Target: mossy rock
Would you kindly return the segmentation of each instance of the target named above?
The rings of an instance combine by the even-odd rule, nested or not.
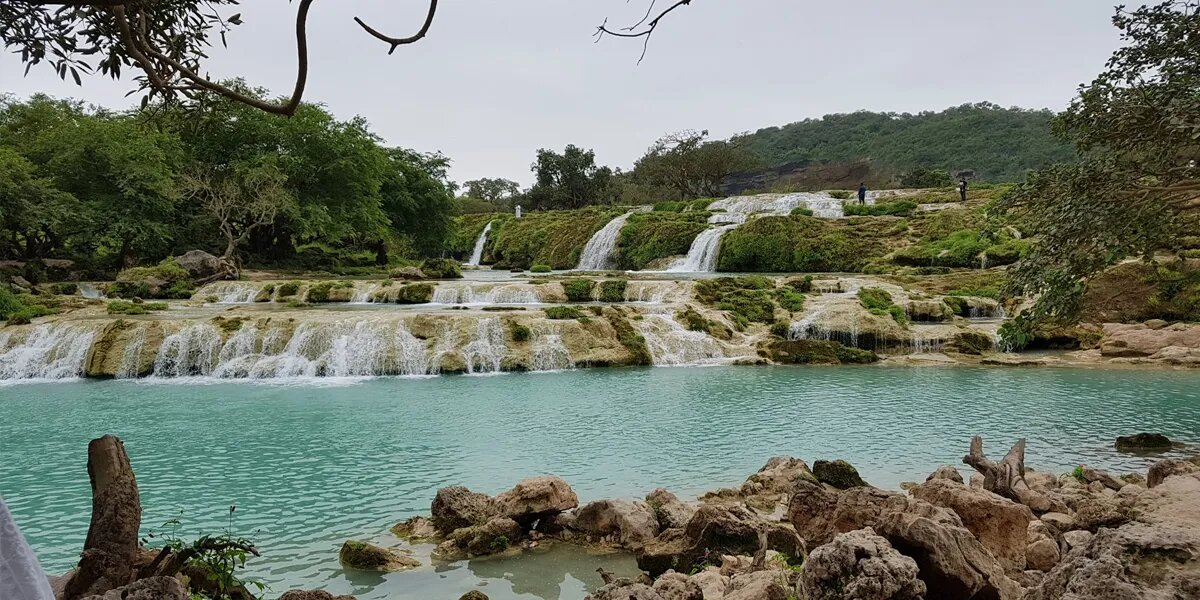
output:
[[[415,559],[391,550],[360,541],[348,540],[343,545],[339,553],[339,561],[346,568],[362,571],[389,572],[419,567],[421,563]]]
[[[796,340],[776,339],[768,343],[763,351],[764,356],[779,364],[867,364],[876,362],[880,359],[875,353],[868,350],[845,347],[837,342],[818,340]]]
[[[614,310],[606,318],[617,334],[617,339],[631,354],[630,365],[648,366],[653,364],[652,358],[643,335],[625,318]]]
[[[172,259],[168,259],[153,267],[137,267],[123,270],[117,276],[116,280],[106,288],[106,295],[113,298],[189,299],[196,289],[191,281],[188,271]]]
[[[620,303],[625,301],[625,297],[628,281],[626,280],[611,280],[600,283],[600,300],[609,303]]]
[[[1122,451],[1161,450],[1170,450],[1173,446],[1173,442],[1165,435],[1158,433],[1147,433],[1143,432],[1130,436],[1119,436],[1116,440],[1115,446],[1117,450]]]
[[[489,600],[488,596],[482,592],[476,590],[472,590],[461,596],[458,600]]]
[[[838,489],[847,489],[855,487],[866,487],[867,483],[861,478],[854,467],[846,461],[840,459],[832,461],[818,460],[814,462],[812,469],[813,474],[818,481],[832,486]]]
[[[310,287],[305,300],[310,303],[324,303],[349,302],[353,297],[353,292],[354,286],[352,282],[346,281],[323,281]]]
[[[425,260],[420,267],[421,272],[427,277],[435,279],[461,279],[463,276],[460,264],[452,259],[435,258]]]
[[[995,348],[995,343],[991,337],[981,332],[973,330],[964,330],[954,335],[951,344],[956,351],[965,354],[980,355],[988,352],[992,352]]]
[[[594,281],[587,279],[574,279],[563,282],[563,289],[569,301],[574,302],[588,302],[593,300],[593,295]]]
[[[719,322],[711,320],[706,318],[693,308],[689,307],[682,311],[676,314],[676,319],[684,324],[687,329],[691,331],[697,331],[706,333],[711,336],[727,341],[732,339],[733,333],[730,328]]]
[[[395,302],[399,304],[426,304],[432,302],[434,291],[434,286],[424,283],[412,284],[403,286],[396,291],[396,298]]]

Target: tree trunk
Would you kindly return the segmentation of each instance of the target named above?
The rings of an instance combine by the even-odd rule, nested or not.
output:
[[[88,470],[93,496],[91,522],[78,568],[65,587],[65,600],[73,600],[92,595],[102,595],[108,591],[131,583],[133,576],[133,562],[139,550],[139,533],[141,518],[140,496],[135,478],[122,441],[115,436],[107,435],[90,442],[88,450]]]
[[[132,243],[130,239],[124,239],[119,253],[119,261],[122,268],[125,269],[130,268],[134,266],[134,258],[132,255],[132,249],[131,247]]]
[[[983,454],[983,439],[976,435],[972,440],[969,454],[963,458],[963,463],[969,465],[984,476],[984,489],[1025,505],[1035,512],[1048,512],[1052,504],[1045,495],[1030,489],[1024,478],[1024,461],[1025,439],[1019,439],[999,463],[994,463]]]

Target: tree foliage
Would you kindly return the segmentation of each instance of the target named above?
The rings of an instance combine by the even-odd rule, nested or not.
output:
[[[650,185],[671,188],[683,199],[720,196],[722,183],[731,173],[751,168],[756,162],[749,155],[736,145],[726,141],[706,141],[708,130],[698,132],[688,131],[668,134],[657,140],[635,164],[634,176]]]
[[[465,193],[469,197],[491,203],[498,207],[506,207],[511,204],[511,200],[520,193],[520,187],[517,182],[502,178],[482,178],[465,182],[463,186]]]
[[[579,208],[597,204],[610,204],[614,201],[617,190],[613,184],[613,172],[610,167],[596,167],[594,151],[583,149],[574,145],[568,145],[562,153],[547,149],[538,150],[536,160],[531,169],[536,176],[536,182],[526,195],[531,208],[543,210]]]
[[[1080,89],[1078,97],[1054,122],[1055,132],[1073,143],[1084,158],[1080,163],[1052,166],[1034,174],[1000,203],[1002,208],[1016,213],[1041,240],[1013,273],[1009,292],[1041,294],[1033,317],[1056,321],[1073,321],[1088,277],[1130,256],[1150,259],[1159,251],[1177,251],[1179,238],[1200,225],[1200,42],[1200,3],[1192,0],[1166,2],[1130,11],[1119,7],[1113,21],[1126,44],[1115,52],[1100,75]]]

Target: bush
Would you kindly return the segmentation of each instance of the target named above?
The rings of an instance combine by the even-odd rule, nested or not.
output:
[[[667,257],[686,254],[695,238],[710,226],[707,221],[710,212],[669,213],[663,212],[633,214],[619,233],[617,247],[614,254],[614,262],[618,268],[630,270],[641,270],[653,262]]]
[[[869,310],[879,310],[886,311],[889,307],[893,305],[893,299],[890,294],[886,290],[879,288],[861,288],[857,295],[862,305]]]
[[[32,319],[57,313],[57,308],[46,306],[43,302],[27,294],[14,294],[6,287],[0,285],[0,320],[5,320],[10,325],[29,324]]]
[[[587,279],[572,279],[563,283],[565,293],[569,301],[576,302],[588,302],[593,300],[593,291],[594,281]]]
[[[790,213],[791,216],[803,216],[810,217],[814,216],[814,212],[810,209],[805,207],[795,207]]]
[[[422,272],[429,278],[438,279],[460,279],[463,277],[460,264],[452,259],[436,258],[425,260],[420,267]]]
[[[853,192],[845,190],[834,190],[829,192],[830,197],[841,200],[849,200],[855,196]]]
[[[917,167],[903,174],[900,179],[901,186],[912,188],[935,188],[948,187],[954,185],[954,180],[947,171],[922,167]]]
[[[152,302],[136,303],[123,300],[115,300],[108,303],[107,310],[107,314],[136,315],[141,315],[152,312],[168,310],[168,304],[159,302]]]
[[[615,303],[624,302],[627,285],[627,280],[609,280],[601,283],[600,290],[600,300],[604,302]]]
[[[898,201],[894,202],[878,203],[871,205],[847,204],[843,207],[845,216],[899,216],[906,217],[911,215],[915,210],[917,206],[915,203],[906,201]]]
[[[884,255],[887,250],[878,238],[880,234],[874,225],[850,226],[804,216],[775,217],[769,216],[756,219],[726,233],[722,240],[718,263],[718,270],[729,272],[858,272],[869,262]]]
[[[115,282],[109,286],[106,292],[109,297],[123,298],[188,299],[194,292],[194,286],[187,271],[172,258],[168,258],[155,267],[137,267],[124,270],[118,274]]]
[[[700,281],[695,285],[696,296],[700,301],[729,313],[729,317],[739,329],[744,329],[752,322],[760,322],[768,325],[774,323],[774,314],[775,304],[772,297],[774,283],[768,278],[751,276],[735,278],[725,277]]]
[[[64,295],[68,296],[77,294],[79,291],[78,285],[74,283],[56,283],[51,288],[55,294]]]
[[[544,311],[548,319],[555,320],[566,320],[583,318],[585,314],[577,308],[569,306],[556,306],[552,307],[547,307]]]
[[[790,287],[782,287],[775,290],[776,300],[782,308],[791,312],[799,312],[803,310],[806,299],[805,295]],[[811,279],[808,286],[811,288]]]
[[[279,285],[277,288],[277,294],[280,299],[295,296],[299,291],[301,283],[297,281],[292,281]]]
[[[514,342],[524,342],[529,340],[531,336],[531,331],[529,327],[515,323],[511,327],[511,336]]]
[[[313,303],[345,302],[350,300],[352,294],[345,291],[354,287],[353,283],[348,281],[323,281],[312,286],[307,293],[306,302]]]
[[[533,273],[552,273],[552,268],[548,265],[540,264],[542,265],[533,265],[530,270]]]

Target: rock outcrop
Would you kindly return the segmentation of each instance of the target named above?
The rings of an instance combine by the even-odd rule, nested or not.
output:
[[[799,556],[803,550],[803,541],[790,527],[763,519],[745,507],[736,505],[709,505],[700,507],[684,529],[668,530],[637,553],[638,567],[655,576],[671,569],[685,571],[705,565],[707,557],[725,555],[753,555],[763,547],[791,556]]]
[[[521,481],[513,488],[497,496],[492,503],[495,514],[512,519],[527,527],[540,518],[557,514],[578,507],[578,499],[575,493],[565,481],[556,476],[542,476]]]
[[[876,521],[888,500],[898,494],[869,487],[857,487],[841,492],[830,486],[806,481],[798,481],[788,508],[787,517],[797,534],[812,548],[829,543],[836,535],[870,526]]]
[[[111,590],[101,595],[91,595],[83,600],[190,600],[192,597],[180,580],[174,577],[151,577],[136,581],[125,586]]]
[[[656,537],[659,531],[659,524],[653,508],[647,503],[640,501],[616,500],[599,500],[585,505],[574,511],[572,515],[562,521],[566,528],[597,541],[602,540],[624,549],[637,550]]]
[[[926,585],[918,577],[918,566],[914,560],[897,552],[887,541],[868,528],[837,535],[830,543],[814,549],[806,563],[801,581],[807,600],[920,600],[926,591]]]
[[[1027,527],[1035,519],[1029,508],[986,490],[972,488],[949,480],[942,479],[927,482],[909,491],[913,497],[953,511],[982,545],[998,559],[1007,571],[1024,571],[1026,564]]]
[[[443,534],[449,534],[460,528],[485,524],[495,513],[491,498],[485,494],[477,493],[461,486],[453,486],[439,489],[436,494],[431,506],[432,522],[437,531]]]
[[[1173,445],[1171,440],[1163,434],[1143,432],[1129,436],[1121,436],[1117,437],[1115,444],[1116,449],[1120,451],[1154,451],[1167,450],[1171,449]]]
[[[672,493],[662,488],[658,488],[647,495],[645,499],[647,504],[653,510],[658,522],[660,530],[684,527],[695,513],[695,507],[685,503]]]
[[[348,540],[342,546],[339,553],[339,561],[346,568],[362,571],[391,572],[418,567],[422,564],[414,558],[395,551],[365,542],[353,540]]]
[[[857,471],[850,463],[840,459],[832,461],[819,460],[814,463],[812,472],[816,480],[839,489],[847,489],[853,487],[862,487],[867,485],[859,475]]]

